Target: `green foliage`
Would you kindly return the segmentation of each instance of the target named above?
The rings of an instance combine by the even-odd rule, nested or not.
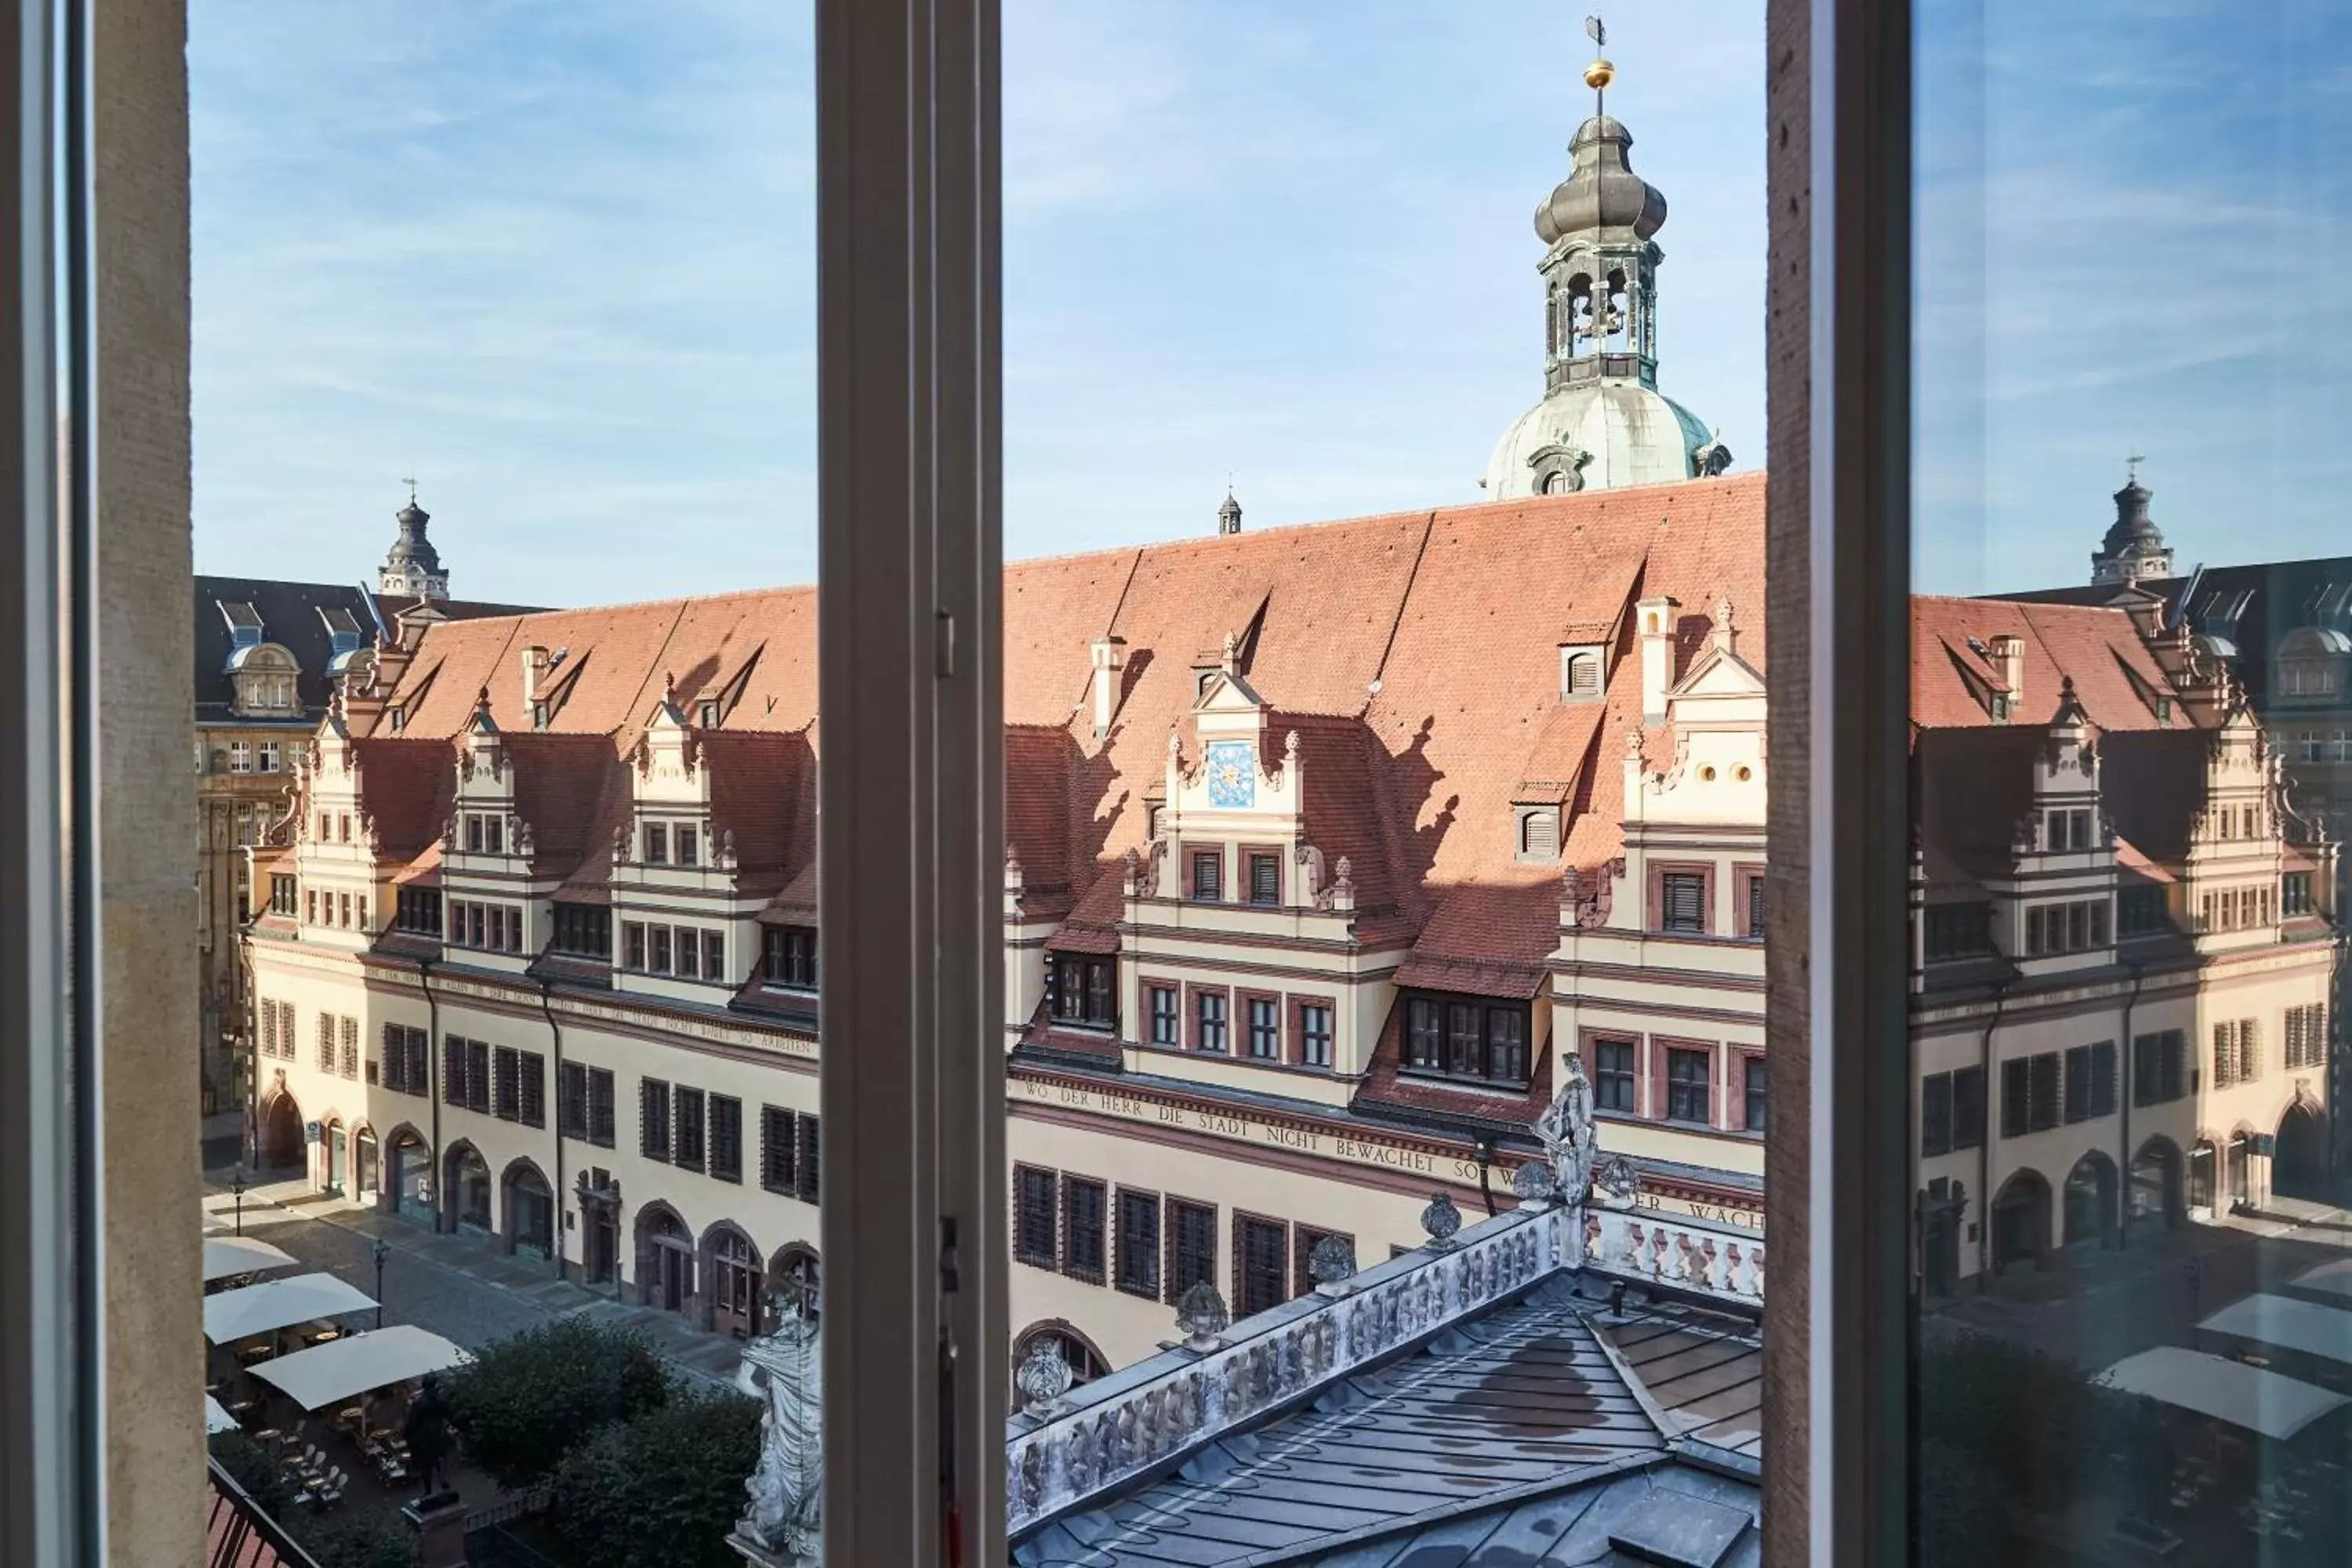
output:
[[[263,1447],[242,1430],[228,1430],[211,1436],[208,1445],[211,1456],[264,1514],[281,1521],[289,1510],[290,1493],[276,1461]]]
[[[636,1330],[570,1317],[526,1330],[485,1347],[472,1363],[445,1376],[443,1387],[451,1423],[471,1463],[509,1490],[530,1486],[552,1473],[568,1450],[604,1424],[632,1419],[666,1404],[672,1395],[671,1376],[649,1339]]]
[[[321,1568],[415,1568],[419,1561],[419,1538],[415,1528],[393,1507],[338,1517],[330,1515],[307,1523],[301,1540]]]
[[[2056,1521],[2087,1495],[2100,1494],[2120,1510],[2145,1507],[2159,1493],[2170,1471],[2171,1433],[2163,1413],[2138,1397],[2098,1385],[2073,1363],[1991,1336],[1963,1331],[1933,1339],[1921,1352],[1918,1404],[1920,1531],[1923,1568],[1996,1562],[2033,1530],[2033,1520]]]
[[[556,1474],[551,1520],[585,1568],[734,1568],[740,1563],[725,1540],[746,1504],[744,1483],[759,1461],[761,1405],[733,1393],[704,1396],[680,1396],[628,1422],[604,1427],[569,1454]]]

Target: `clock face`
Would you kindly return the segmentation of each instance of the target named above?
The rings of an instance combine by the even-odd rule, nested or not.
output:
[[[1216,742],[1206,747],[1205,766],[1211,805],[1223,807],[1250,807],[1255,802],[1255,765],[1254,745],[1245,742]]]

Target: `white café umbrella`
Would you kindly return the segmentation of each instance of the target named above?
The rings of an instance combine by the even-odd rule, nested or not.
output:
[[[204,1242],[204,1281],[209,1284],[220,1279],[295,1266],[298,1262],[290,1254],[271,1244],[252,1238],[207,1237]]]
[[[203,1304],[206,1339],[216,1344],[227,1343],[286,1328],[375,1307],[373,1299],[331,1274],[320,1272],[266,1281],[207,1297]]]
[[[358,1333],[266,1361],[253,1369],[254,1375],[275,1385],[306,1410],[316,1410],[470,1361],[468,1352],[444,1337],[411,1325],[395,1325],[380,1330]]]
[[[2308,1425],[2347,1403],[2346,1397],[2325,1388],[2214,1354],[2175,1346],[2160,1346],[2121,1360],[2098,1376],[2101,1384],[2179,1406],[2280,1440],[2290,1438]]]
[[[207,1436],[238,1428],[238,1423],[219,1403],[213,1395],[207,1394],[205,1399]]]

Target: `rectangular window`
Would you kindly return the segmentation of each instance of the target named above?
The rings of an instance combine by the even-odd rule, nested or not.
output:
[[[1167,1201],[1166,1226],[1166,1265],[1163,1270],[1163,1299],[1171,1305],[1181,1300],[1184,1292],[1196,1283],[1214,1283],[1217,1248],[1215,1207],[1171,1198]]]
[[[1635,1041],[1603,1039],[1594,1044],[1594,1095],[1596,1109],[1629,1114],[1637,1114],[1636,1045]]]
[[[641,1080],[641,1154],[646,1158],[667,1162],[671,1152],[670,1119],[670,1085],[664,1081],[648,1078]]]
[[[584,1141],[587,1135],[587,1083],[585,1065],[565,1061],[559,1069],[558,1094],[558,1129],[560,1137]]]
[[[1953,1147],[1952,1133],[1952,1073],[1927,1075],[1921,1081],[1921,1115],[1920,1151],[1923,1157],[1939,1156],[1949,1152]]]
[[[2090,1115],[2095,1118],[2113,1114],[2117,1107],[2116,1046],[2115,1041],[2099,1041],[2090,1047]]]
[[[557,902],[551,905],[552,931],[550,950],[557,953],[609,963],[611,956],[610,911],[607,907],[575,903]]]
[[[804,928],[768,927],[763,931],[762,970],[764,984],[795,989],[815,989],[817,983],[817,932]]]
[[[1114,1028],[1117,1023],[1115,1002],[1116,961],[1109,957],[1082,954],[1062,953],[1055,955],[1049,998],[1049,1014],[1055,1021],[1099,1028]]]
[[[2054,1052],[2039,1053],[2030,1058],[2030,1131],[2045,1131],[2059,1124],[2061,1067],[2059,1053]]]
[[[761,1110],[761,1184],[764,1191],[792,1196],[796,1191],[795,1173],[796,1132],[793,1110],[767,1104]]]
[[[1287,1299],[1288,1227],[1283,1223],[1238,1215],[1234,1215],[1234,1315],[1237,1320],[1272,1310]]]
[[[1981,954],[1990,950],[1990,904],[1979,902],[1927,905],[1923,911],[1925,958],[1931,963]]]
[[[2313,889],[2313,874],[2307,871],[2287,872],[2281,879],[2279,906],[2282,916],[2292,917],[2308,915],[2314,911]]]
[[[1702,1125],[1711,1124],[1710,1082],[1713,1057],[1708,1051],[1669,1047],[1667,1051],[1667,1120]]]
[[[1766,879],[1759,875],[1748,877],[1747,883],[1747,936],[1752,940],[1763,940],[1766,933]]]
[[[1222,880],[1223,860],[1222,852],[1195,852],[1192,857],[1192,896],[1196,900],[1215,902],[1222,900]]]
[[[1407,1065],[1418,1070],[1433,1071],[1442,1070],[1442,1015],[1438,1003],[1427,998],[1412,997],[1408,1002]]]
[[[705,1169],[706,1152],[706,1098],[703,1090],[680,1087],[676,1091],[673,1161],[678,1167],[698,1171]]]
[[[2021,1136],[2029,1130],[2031,1107],[2030,1060],[2020,1057],[2001,1063],[2001,1134],[2003,1138]]]
[[[1705,898],[1706,879],[1704,874],[1693,872],[1666,872],[1661,878],[1660,929],[1670,932],[1704,933],[1706,930]]]
[[[1486,1076],[1491,1082],[1514,1083],[1524,1081],[1528,1075],[1528,1054],[1526,1034],[1528,1015],[1523,1008],[1492,1005],[1486,1010]]]
[[[333,1074],[336,1066],[335,1018],[331,1015],[320,1011],[316,1019],[317,1068],[321,1073]]]
[[[726,942],[724,931],[712,929],[704,931],[702,972],[707,980],[724,983],[728,978],[725,952]]]
[[[1105,1281],[1107,1188],[1101,1181],[1067,1175],[1063,1177],[1063,1272],[1097,1286]]]
[[[504,853],[504,817],[491,814],[483,819],[483,846],[486,853],[495,855]]]
[[[1250,885],[1250,901],[1256,905],[1277,905],[1280,900],[1280,862],[1277,854],[1254,853],[1249,856]]]
[[[1979,1147],[1984,1142],[1986,1118],[1984,1070],[1974,1066],[1955,1070],[1952,1074],[1952,1121],[1951,1145],[1954,1150]]]
[[[710,1154],[709,1173],[715,1179],[739,1184],[742,1178],[742,1152],[741,1101],[736,1098],[713,1094],[709,1099],[710,1133]]]
[[[1280,1054],[1279,1004],[1274,997],[1247,997],[1248,1053],[1251,1058],[1263,1061],[1278,1060]]]
[[[278,742],[266,741],[258,743],[259,771],[264,773],[275,773],[280,771],[280,749]]]
[[[649,865],[663,865],[668,863],[668,831],[666,824],[649,823],[645,825],[643,832],[643,859]]]
[[[2291,1069],[2318,1068],[2325,1066],[2327,1053],[2326,1006],[2323,1003],[2287,1008],[2285,1016],[2284,1065]]]
[[[501,1120],[515,1121],[519,1119],[519,1054],[513,1047],[497,1047],[493,1053],[492,1076],[492,1114]]]
[[[347,929],[352,925],[352,899],[349,891],[339,894],[339,926]]]
[[[480,815],[468,813],[464,816],[464,847],[467,853],[480,853],[483,848],[484,820]]]
[[[234,773],[248,773],[252,772],[254,763],[253,747],[250,742],[239,741],[231,742],[229,749],[230,763],[230,772]]]
[[[671,928],[666,925],[653,924],[646,927],[646,967],[649,973],[666,975],[672,971]]]
[[[1058,1267],[1057,1184],[1055,1172],[1022,1165],[1014,1171],[1014,1256],[1019,1262],[1051,1270]]]
[[[2092,1051],[2089,1046],[2068,1047],[2063,1054],[2063,1121],[2071,1125],[2089,1119],[2092,1114]]]
[[[1328,1005],[1318,1004],[1302,1004],[1299,1008],[1300,1059],[1305,1066],[1327,1068],[1331,1065],[1332,1029],[1332,1010]]]
[[[700,934],[696,929],[680,927],[675,930],[675,973],[681,978],[692,979],[699,977]]]
[[[802,1114],[798,1120],[798,1149],[796,1157],[797,1195],[803,1201],[813,1205],[820,1202],[821,1154],[820,1122],[816,1115]]]
[[[491,1079],[490,1047],[488,1042],[470,1039],[465,1042],[466,1068],[466,1109],[487,1114],[490,1110]]]
[[[599,1147],[614,1148],[616,1136],[615,1079],[612,1069],[593,1067],[588,1069],[589,1141]]]
[[[1177,989],[1168,986],[1152,986],[1149,988],[1150,1018],[1150,1043],[1156,1046],[1173,1047],[1179,1044],[1180,1000]]]
[[[1749,1131],[1761,1132],[1767,1128],[1769,1079],[1767,1058],[1750,1056],[1743,1058],[1744,1128]]]
[[[1116,1286],[1120,1291],[1151,1300],[1159,1298],[1161,1268],[1160,1202],[1155,1194],[1121,1189],[1118,1194]]]
[[[1202,992],[1196,995],[1197,1049],[1204,1052],[1222,1053],[1226,1050],[1227,999],[1222,992]]]
[[[681,867],[696,867],[698,863],[698,835],[696,826],[679,823],[675,829],[675,862]]]
[[[2168,922],[2166,892],[2161,885],[2128,885],[2120,889],[2117,897],[2117,927],[2120,935],[2139,935],[2161,931]]]

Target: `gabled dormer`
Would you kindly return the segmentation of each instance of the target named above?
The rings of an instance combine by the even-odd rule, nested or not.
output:
[[[2280,807],[2284,795],[2284,757],[2242,700],[2229,711],[2207,744],[2200,807],[2193,819],[2182,881],[2185,922],[2203,948],[2228,948],[2275,941],[2280,912],[2277,894],[2283,854]]]
[[[1643,729],[1626,730],[1622,757],[1622,858],[1614,868],[1607,902],[1609,926],[1673,936],[1759,940],[1766,810],[1766,709],[1764,678],[1740,653],[1732,606],[1727,598],[1717,603],[1707,641],[1685,672],[1643,703],[1672,733],[1673,755],[1654,770]],[[1651,600],[1641,605],[1645,655],[1663,641],[1674,601]],[[1645,663],[1644,684],[1663,678]]]
[[[2002,901],[2005,946],[2026,974],[2040,974],[2105,965],[2114,960],[2116,875],[2114,833],[2103,804],[2102,759],[2069,677],[2062,680],[2060,704],[2031,761],[2026,807],[2011,826],[2011,874],[1991,884]]]
[[[1159,890],[1192,902],[1278,907],[1313,902],[1314,870],[1303,856],[1305,773],[1296,732],[1285,736],[1278,757],[1271,754],[1271,711],[1265,701],[1236,670],[1213,670],[1196,699],[1190,721],[1191,744],[1187,749],[1183,725],[1170,734],[1160,839],[1166,869],[1158,880]]]

